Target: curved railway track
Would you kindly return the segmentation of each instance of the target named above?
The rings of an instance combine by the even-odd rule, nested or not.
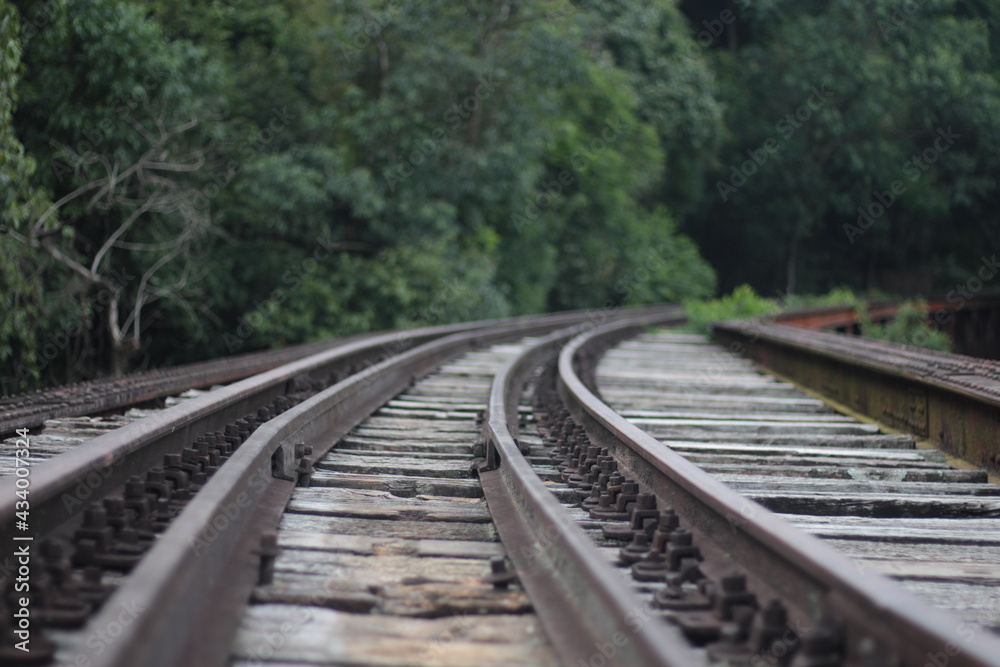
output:
[[[164,398],[191,389],[198,389],[233,382],[330,348],[331,342],[322,342],[233,356],[218,360],[182,365],[166,369],[139,372],[116,378],[106,378],[75,383],[28,393],[0,397],[0,436],[14,434],[19,429],[37,429],[49,420],[67,417],[108,414],[121,411],[131,406],[160,401]]]
[[[1000,642],[988,632],[962,633],[962,619],[929,605],[730,488],[617,414],[592,393],[608,367],[595,367],[604,350],[652,325],[682,322],[679,308],[618,312],[613,323],[596,329],[585,313],[529,318],[446,335],[439,329],[399,354],[383,354],[391,335],[353,341],[186,402],[30,469],[31,531],[17,530],[17,477],[0,481],[0,508],[5,546],[32,536],[31,656],[41,664],[106,665],[493,665],[662,665],[921,666],[941,653],[951,665],[999,665]],[[0,649],[0,664],[17,664],[18,601],[8,576],[5,641]],[[808,399],[786,397],[784,408],[824,415],[825,425],[846,425]],[[653,374],[652,365],[642,364],[637,374]]]
[[[147,404],[162,404],[164,398],[192,389],[200,389],[234,382],[347,343],[386,334],[377,333],[355,335],[334,340],[296,345],[284,348],[231,356],[215,360],[181,365],[169,368],[138,372],[115,378],[104,378],[33,391],[29,393],[0,396],[0,437],[12,435],[19,429],[37,430],[49,420],[86,415],[96,416],[121,412],[132,406]],[[434,337],[497,324],[505,320],[496,320],[430,327],[391,333],[392,340],[383,343],[382,354],[394,355],[414,344]]]

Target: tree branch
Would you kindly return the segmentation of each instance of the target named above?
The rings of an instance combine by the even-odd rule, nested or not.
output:
[[[90,272],[96,273],[104,257],[114,244],[128,229],[136,220],[149,210],[155,196],[155,192],[147,201],[130,215],[109,237],[95,255],[90,268]]]

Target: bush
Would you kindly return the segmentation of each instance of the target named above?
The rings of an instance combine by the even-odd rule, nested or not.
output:
[[[951,342],[948,334],[928,324],[928,305],[922,300],[903,301],[893,319],[885,325],[876,324],[872,322],[863,303],[856,304],[856,311],[863,336],[878,340],[945,352],[951,351]]]
[[[775,300],[761,297],[746,283],[734,289],[731,294],[714,300],[685,300],[684,305],[688,318],[684,328],[690,331],[706,334],[710,333],[710,323],[732,319],[740,319],[775,314],[782,309]]]
[[[873,323],[866,308],[867,300],[875,295],[859,295],[846,288],[836,288],[824,295],[795,295],[787,297],[782,301],[761,297],[747,284],[738,287],[729,295],[713,300],[684,300],[688,320],[683,329],[708,335],[712,322],[734,319],[743,319],[775,314],[787,309],[853,304],[862,336],[878,340],[945,352],[950,351],[951,343],[948,334],[928,324],[928,305],[922,300],[903,301],[893,320],[884,325]]]

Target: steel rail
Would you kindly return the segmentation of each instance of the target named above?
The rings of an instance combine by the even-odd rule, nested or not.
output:
[[[352,336],[346,338],[292,346],[280,349],[242,354],[213,360],[133,373],[115,378],[102,378],[0,398],[0,436],[13,433],[19,429],[34,429],[42,426],[46,420],[111,412],[176,394],[189,389],[197,389],[233,382],[364,336]]]
[[[302,379],[323,379],[332,375],[343,376],[358,367],[377,363],[415,345],[459,332],[532,322],[558,327],[594,318],[592,313],[576,312],[380,333],[341,343],[327,350],[245,379],[99,436],[68,452],[33,466],[30,473],[31,535],[47,533],[64,524],[70,527],[90,502],[97,500],[122,487],[132,475],[142,475],[162,462],[165,454],[179,452],[204,433],[224,430],[225,426],[278,396],[285,395]],[[23,531],[16,531],[17,477],[0,479],[0,539],[9,542],[14,535],[23,535]]]
[[[524,382],[538,366],[548,360],[554,360],[560,347],[579,332],[565,329],[542,338],[503,366],[493,380],[483,432],[487,445],[487,467],[480,471],[480,479],[498,532],[522,584],[530,596],[534,610],[564,665],[592,664],[598,657],[605,665],[687,667],[698,663],[682,634],[645,611],[645,603],[628,586],[544,484],[521,453],[517,442],[518,406]],[[631,326],[682,321],[684,312],[679,308],[672,312],[628,320]]]
[[[946,451],[994,471],[1000,471],[1000,447],[996,444],[1000,429],[1000,362],[882,342],[843,334],[810,330],[784,324],[765,324],[748,320],[713,324],[713,338],[736,354],[749,356],[775,371],[875,419],[932,441]]]
[[[623,471],[654,492],[665,506],[674,508],[703,551],[747,570],[751,589],[758,586],[781,597],[793,610],[805,615],[805,627],[831,615],[847,623],[847,663],[858,664],[862,640],[869,635],[883,651],[888,646],[904,667],[922,667],[942,654],[950,667],[997,667],[1000,663],[1000,639],[945,611],[930,606],[887,578],[858,568],[854,561],[812,536],[805,534],[757,503],[748,500],[632,424],[596,397],[578,376],[573,367],[583,356],[596,357],[614,340],[636,331],[630,323],[613,323],[572,339],[560,352],[558,382],[560,394],[575,420],[583,426],[593,442],[609,449]]]
[[[162,462],[165,454],[179,452],[203,433],[223,430],[225,425],[243,416],[279,395],[285,395],[296,381],[308,377],[322,377],[364,360],[395,340],[395,334],[382,334],[336,346],[328,350],[243,380],[210,393],[184,402],[161,412],[90,440],[85,445],[33,466],[30,473],[31,531],[35,535],[49,532],[79,514],[92,499],[99,499],[120,487],[133,475],[141,475]],[[15,536],[16,478],[11,477],[0,480],[0,540]],[[430,332],[423,332],[416,340],[435,336]]]
[[[172,395],[190,389],[231,383],[337,346],[390,332],[372,332],[326,341],[296,345],[281,349],[249,353],[167,368],[135,373],[116,378],[104,378],[40,390],[34,392],[0,397],[0,436],[13,434],[19,429],[33,429],[41,426],[49,419],[106,413]],[[411,335],[418,339],[431,330],[441,336],[515,321],[519,318],[502,318],[418,329],[393,333],[400,338]],[[578,315],[587,311],[569,311],[559,315]]]
[[[897,376],[913,384],[938,388],[966,396],[1000,408],[1000,361],[985,360],[952,353],[934,351],[834,332],[813,330],[787,324],[760,324],[749,320],[714,323],[713,335],[727,343],[739,340],[754,344],[760,341],[779,344],[786,348],[813,353],[856,367]],[[742,353],[747,348],[737,348]]]
[[[548,332],[590,316],[579,314],[525,318],[517,322],[445,336],[390,358],[343,380],[260,426],[193,498],[129,576],[84,629],[74,660],[97,667],[157,667],[225,664],[241,610],[258,575],[262,555],[259,549],[261,534],[274,529],[294,487],[295,471],[307,470],[356,425],[415,380],[468,349]],[[87,641],[111,627],[118,627],[122,634],[110,642]],[[138,610],[128,628],[122,628],[118,619],[123,609]],[[309,455],[301,444],[313,448]]]

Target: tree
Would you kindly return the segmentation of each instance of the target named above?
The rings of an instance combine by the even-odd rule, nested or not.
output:
[[[20,27],[19,13],[8,1],[0,0],[0,44],[4,47],[0,54],[0,309],[4,313],[0,323],[0,364],[11,373],[4,372],[0,393],[28,389],[38,377],[32,370],[36,365],[38,341],[36,330],[41,308],[40,293],[33,275],[20,270],[33,254],[10,237],[29,222],[44,204],[42,195],[31,183],[31,176],[35,169],[34,160],[27,155],[15,132],[12,118],[17,98],[17,84],[20,77],[22,49],[17,37]]]
[[[60,295],[54,319],[65,319],[56,328],[73,331],[77,341],[67,365],[82,364],[83,372],[121,374],[139,348],[154,305],[163,298],[182,303],[199,271],[191,249],[209,230],[209,212],[191,175],[203,168],[213,143],[204,123],[216,117],[211,98],[198,98],[200,80],[189,73],[196,68],[210,80],[213,69],[203,62],[204,54],[188,43],[166,41],[157,24],[146,19],[136,7],[114,0],[87,2],[67,0],[44,5],[45,20],[25,44],[33,67],[23,83],[19,125],[30,151],[51,154],[51,170],[37,174],[38,184],[52,192],[53,203],[36,218],[10,230],[10,238],[33,250],[34,270],[45,275],[45,288]]]
[[[985,22],[957,16],[954,1],[920,3],[911,12],[894,2],[850,0],[796,3],[768,0],[754,3],[740,14],[752,37],[735,50],[716,48],[712,51],[721,78],[730,136],[711,181],[705,207],[685,224],[720,271],[723,289],[748,280],[762,291],[821,291],[839,284],[914,290],[948,283],[942,264],[975,262],[990,223],[1000,135],[1000,93],[989,53],[990,32]]]

